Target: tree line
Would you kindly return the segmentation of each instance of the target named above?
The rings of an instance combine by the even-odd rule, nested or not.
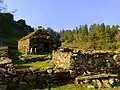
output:
[[[60,32],[61,38],[61,42],[62,40],[63,45],[67,45],[73,47],[75,47],[83,49],[88,49],[101,50],[102,48],[102,50],[106,49],[104,50],[111,49],[116,49],[120,48],[120,32],[119,27],[120,27],[119,25],[115,25],[109,26],[111,25],[106,25],[103,23],[101,24],[93,24],[88,27],[87,24],[83,25],[81,25],[75,28],[76,29],[68,30],[61,30]]]

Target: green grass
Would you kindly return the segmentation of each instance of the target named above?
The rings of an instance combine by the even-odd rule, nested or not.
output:
[[[40,90],[88,90],[88,89],[85,89],[79,86],[74,84],[68,84],[63,86],[55,87],[55,88],[48,89],[47,87],[46,89],[40,89]],[[36,88],[36,89],[26,89],[26,90],[39,90],[39,88]],[[90,89],[89,90],[90,90]]]
[[[45,70],[49,68],[52,68],[54,65],[52,60],[50,60],[51,56],[51,53],[42,53],[37,55],[33,54],[26,54],[28,55],[25,54],[20,55],[23,56],[29,59],[34,59],[38,57],[45,57],[43,56],[48,57],[48,60],[40,61],[35,60],[37,61],[35,62],[27,62],[19,59],[19,57],[17,57],[21,54],[18,54],[18,51],[13,49],[11,51],[11,56],[15,56],[12,58],[12,60],[14,64],[15,68],[27,68],[31,67],[42,70]]]
[[[25,54],[20,55],[28,58],[35,58],[39,57],[46,56],[50,58],[51,58],[51,53],[42,53],[40,54],[35,54],[37,55],[33,54],[28,54],[27,55]]]
[[[49,89],[48,88],[44,89],[34,88],[29,88],[31,87],[24,89],[21,90],[120,90],[120,87],[110,88],[103,88],[99,89],[91,88],[92,89],[88,88],[86,87],[88,86],[80,86],[73,84],[68,84],[66,85],[57,87]]]
[[[87,88],[87,84],[86,86],[80,86],[73,84],[68,84],[66,85],[54,88],[50,89],[53,90],[120,90],[120,87],[110,88],[105,88],[99,89],[91,88]],[[47,88],[46,90],[48,90]]]
[[[84,48],[83,46],[86,46],[84,44],[76,43],[73,42],[69,43],[62,43],[62,46],[60,47],[66,47],[75,49],[80,50],[86,51],[91,50],[97,52],[101,53],[99,52],[103,53],[105,52],[114,53],[120,53],[120,49],[95,49],[97,50],[91,49],[87,47]],[[86,44],[87,46],[87,43],[85,43]]]
[[[42,70],[48,70],[46,69],[54,67],[53,61],[52,60],[49,60],[45,61],[41,61],[29,63],[25,63],[21,64],[17,65],[19,64],[15,65],[16,68],[26,68],[31,67]]]
[[[54,88],[50,89],[53,90],[83,90],[80,86],[73,84],[68,84],[66,85]],[[47,89],[46,88],[46,90],[47,90]]]

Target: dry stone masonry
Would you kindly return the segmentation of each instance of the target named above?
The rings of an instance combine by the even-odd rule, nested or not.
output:
[[[30,44],[30,40],[28,39],[25,40],[20,41],[22,40],[20,40],[18,43],[18,50],[22,52],[29,52],[25,50],[29,50]]]
[[[10,84],[9,79],[11,79],[11,77],[8,77],[12,74],[15,74],[13,72],[14,68],[13,67],[12,60],[6,57],[1,57],[0,60],[0,90],[8,90],[8,84],[9,82]]]
[[[22,38],[18,41],[18,51],[22,53],[27,53],[25,52],[30,53],[34,53],[34,54],[48,51],[51,51],[52,47],[52,43],[53,41],[51,37],[51,35],[46,32],[42,30],[39,30],[35,31]]]
[[[70,70],[77,70],[77,72],[79,72],[83,74],[84,73],[95,72],[93,73],[97,72],[96,73],[102,72],[101,73],[107,72],[105,73],[112,72],[111,70],[117,68],[115,67],[119,66],[120,55],[118,53],[118,55],[114,53],[110,53],[106,52],[102,53],[103,52],[97,53],[99,52],[89,52],[91,51],[84,52],[80,50],[76,50],[67,48],[61,48],[55,51],[53,51],[53,60],[56,66],[57,67]]]
[[[0,57],[7,57],[8,55],[8,46],[0,46]]]
[[[110,53],[105,52],[105,53],[92,52],[90,51],[84,52],[80,50],[76,50],[67,48],[62,48],[55,51],[53,51],[53,55],[52,56],[55,66],[55,67],[47,69],[48,70],[42,71],[41,71],[31,67],[29,68],[14,68],[13,66],[12,60],[7,57],[0,57],[0,90],[26,90],[26,88],[32,87],[35,89],[37,88],[42,89],[46,87],[44,86],[49,86],[47,87],[51,88],[51,86],[56,84],[60,85],[62,83],[68,83],[70,80],[74,82],[74,79],[78,84],[82,85],[87,84],[88,88],[93,87],[102,88],[100,87],[106,88],[110,88],[114,86],[114,82],[117,86],[117,83],[120,83],[119,73],[120,71],[120,54]]]
[[[54,63],[57,68],[61,68],[69,70],[71,75],[73,75],[74,78],[75,76],[75,82],[78,84],[83,85],[88,84],[86,85],[90,88],[111,88],[119,83],[120,83],[119,73],[120,71],[120,54],[118,53],[99,52],[87,51],[76,50],[68,48],[61,48],[53,52],[53,59]]]
[[[13,67],[12,60],[8,58],[2,57],[0,60],[0,90],[28,90],[28,88],[32,87],[33,89],[40,88],[38,89],[42,88],[40,89],[47,87],[45,86],[49,86],[49,89],[51,85],[53,85],[58,84],[58,85],[63,82],[65,83],[66,82],[70,80],[70,77],[69,72],[63,71],[58,70],[60,69],[51,68],[47,70],[43,71],[41,71],[31,67],[29,68],[18,69]]]

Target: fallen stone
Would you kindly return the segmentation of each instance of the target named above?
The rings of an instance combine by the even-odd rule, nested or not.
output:
[[[28,68],[33,72],[39,70],[33,67]]]
[[[4,68],[0,68],[0,72],[3,73],[7,72],[6,71],[6,69]]]
[[[11,64],[7,64],[6,67],[13,67],[13,66],[12,62]]]
[[[106,88],[112,88],[112,86],[110,85],[108,80],[102,80],[103,86]]]
[[[19,79],[20,78],[17,77],[13,78],[13,82],[17,82]]]
[[[9,86],[5,85],[0,85],[0,90],[7,90],[7,87]]]
[[[114,79],[112,77],[110,80],[109,78],[109,82],[112,86],[114,82]]]
[[[98,88],[101,88],[103,86],[100,80],[96,80],[96,81]]]
[[[31,81],[35,80],[36,76],[37,75],[27,75],[23,78],[27,81]]]
[[[3,60],[0,59],[0,65],[2,65],[12,63],[12,60],[8,58],[7,58]]]
[[[26,90],[26,87],[28,87],[28,84],[25,82],[20,82],[19,84],[20,88],[19,86],[20,90]]]
[[[52,69],[47,69],[47,73],[52,74],[53,73],[53,69],[51,68]]]

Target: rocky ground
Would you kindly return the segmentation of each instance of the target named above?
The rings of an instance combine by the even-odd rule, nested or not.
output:
[[[75,83],[80,86],[86,85],[90,88],[113,88],[117,86],[119,86],[120,81],[119,77],[120,65],[119,67],[120,54],[118,53],[109,53],[107,52],[103,53],[93,52],[95,53],[88,51],[90,52],[83,52],[83,51],[66,48],[62,48],[55,51],[53,51],[52,60],[54,62],[54,66],[53,66],[50,68],[46,68],[45,70],[42,70],[31,67],[27,68],[15,68],[13,64],[12,60],[6,57],[1,57],[0,60],[0,90],[28,90],[26,89],[30,87],[33,88],[39,88],[43,89],[45,88],[49,88],[49,89],[54,87],[54,88],[58,86],[67,84],[68,83],[74,83],[74,81],[78,83]],[[47,67],[47,63],[46,66]]]
[[[88,84],[92,84],[94,87],[97,86],[101,88],[102,87],[106,88],[105,87],[109,88],[112,87],[111,82],[115,83],[119,83],[119,79],[120,65],[120,55],[119,53],[105,52],[86,51],[70,49],[71,48],[61,48],[53,52],[53,60],[56,66],[56,67],[66,69],[70,71],[70,74],[78,80],[77,83],[79,83],[79,81],[83,84],[81,85]],[[84,77],[84,80],[81,80],[81,77]],[[115,75],[117,77],[112,77]],[[96,78],[91,78],[93,77],[98,77]],[[102,74],[102,79],[101,77]]]
[[[0,90],[28,90],[26,89],[30,87],[33,88],[45,88],[47,87],[51,88],[51,86],[56,85],[58,85],[66,83],[71,79],[70,76],[69,72],[61,69],[51,68],[42,71],[31,67],[29,68],[21,68],[17,69],[13,67],[12,60],[8,58],[2,57],[0,60]]]

